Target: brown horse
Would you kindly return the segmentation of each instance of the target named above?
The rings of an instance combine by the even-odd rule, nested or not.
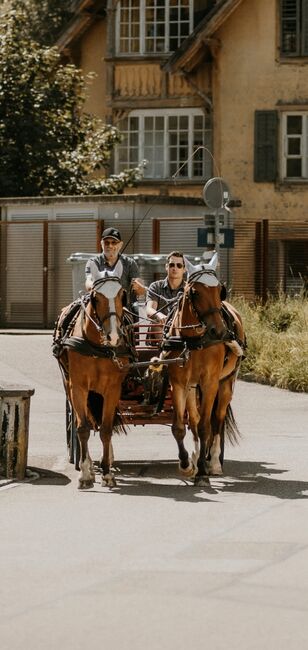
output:
[[[125,366],[128,366],[131,350],[123,323],[123,302],[124,294],[120,279],[123,269],[121,261],[119,260],[113,272],[99,272],[96,265],[92,262],[91,273],[94,281],[88,304],[84,305],[71,328],[69,334],[62,342],[63,353],[58,358],[63,371],[65,387],[76,418],[77,432],[81,451],[79,489],[85,489],[93,487],[95,479],[93,464],[88,449],[88,442],[91,428],[99,431],[103,447],[103,455],[100,464],[103,484],[111,487],[116,484],[111,469],[113,459],[111,437],[119,419],[118,407],[122,383],[126,375]]]
[[[173,365],[169,366],[169,377],[172,388],[172,396],[174,412],[172,432],[178,444],[180,471],[187,476],[195,476],[195,484],[201,486],[208,484],[208,475],[221,475],[224,449],[224,432],[233,441],[237,440],[238,433],[230,404],[244,346],[245,337],[242,322],[239,314],[232,306],[222,300],[224,287],[221,287],[216,275],[217,257],[216,253],[209,264],[194,266],[185,260],[188,277],[183,298],[173,318],[172,323],[163,347],[163,354],[172,355],[180,340],[185,347],[187,359],[184,367]],[[189,418],[189,425],[194,436],[195,448],[191,461],[184,445],[184,438],[186,432],[184,418],[187,410]]]

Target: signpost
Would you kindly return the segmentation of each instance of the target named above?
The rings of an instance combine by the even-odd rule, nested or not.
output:
[[[213,250],[215,250],[218,256],[218,261],[220,264],[220,249],[227,249],[226,253],[227,259],[227,281],[230,282],[230,262],[229,249],[234,248],[234,237],[233,216],[231,211],[228,206],[231,201],[231,196],[229,188],[226,182],[220,177],[213,177],[207,181],[203,189],[203,199],[208,209],[205,213],[204,224],[205,222],[205,228],[198,228],[198,236],[197,245],[201,247],[213,246]]]
[[[234,230],[231,223],[231,212],[227,205],[231,198],[229,187],[223,179],[219,177],[215,177],[208,180],[203,189],[203,198],[206,205],[211,210],[205,214],[205,224],[207,227],[203,229],[198,228],[198,246],[204,246],[213,244],[219,258],[220,247],[225,248],[229,248],[234,247]]]

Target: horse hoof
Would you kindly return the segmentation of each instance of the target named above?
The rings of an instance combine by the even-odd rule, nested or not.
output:
[[[107,475],[102,476],[102,486],[105,487],[109,487],[111,488],[116,486],[116,481],[113,475],[109,474],[105,474]]]
[[[82,490],[87,489],[91,489],[93,486],[94,488],[94,481],[92,480],[79,479],[78,488],[78,489]]]
[[[196,469],[190,460],[188,467],[184,468],[179,463],[179,471],[181,475],[187,478],[190,478],[194,476],[196,471]]]
[[[209,478],[206,476],[196,476],[195,478],[194,485],[197,487],[208,487],[209,485]]]
[[[222,466],[215,466],[217,467],[212,467],[214,468],[209,467],[209,475],[212,476],[221,476],[223,475],[223,471],[221,467]]]

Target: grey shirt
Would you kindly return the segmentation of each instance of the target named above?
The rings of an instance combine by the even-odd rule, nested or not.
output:
[[[121,278],[121,284],[126,291],[129,291],[132,280],[139,277],[139,270],[137,264],[135,260],[125,255],[120,254],[118,258],[116,263],[121,260],[123,267],[123,272]],[[106,261],[103,252],[95,257],[91,258],[95,263],[99,271],[109,270],[113,270],[116,264],[109,266]],[[86,279],[91,275],[91,271],[89,267],[89,259],[85,268]]]
[[[168,300],[176,298],[179,293],[184,291],[184,279],[180,286],[176,289],[172,289],[169,284],[167,276],[166,278],[151,283],[148,289],[146,298],[147,302],[150,300],[157,302],[157,311],[161,311],[165,314],[169,313],[168,312]]]

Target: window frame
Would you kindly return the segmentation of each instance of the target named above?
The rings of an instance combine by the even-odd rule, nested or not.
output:
[[[290,17],[290,8],[285,4],[292,0],[280,0],[280,56],[287,59],[308,57],[308,8],[305,0],[293,0],[294,4],[294,15]],[[292,41],[293,38],[295,47],[294,47],[293,51],[284,48],[284,42],[288,38]]]
[[[146,159],[145,152],[144,131],[144,125],[146,117],[164,117],[164,122],[163,129],[164,137],[162,145],[164,154],[163,163],[163,176],[146,176],[146,169],[144,180],[153,182],[172,181],[174,173],[170,173],[170,166],[174,164],[174,160],[170,160],[170,136],[169,121],[170,117],[188,117],[188,122],[187,137],[188,160],[187,164],[188,174],[184,176],[177,173],[176,180],[185,182],[189,181],[200,182],[206,178],[211,176],[212,166],[212,124],[207,128],[205,121],[207,117],[204,111],[200,108],[162,109],[137,109],[129,112],[125,119],[138,118],[138,160],[130,162],[131,158],[130,155],[131,147],[127,146],[127,163],[120,160],[119,154],[122,144],[117,145],[115,149],[115,169],[117,174],[131,166],[135,166],[141,161]],[[193,157],[195,135],[200,131],[194,128],[194,117],[202,117],[203,121],[202,128],[202,146],[207,147],[210,153],[209,160],[207,160],[204,152],[200,161]],[[202,168],[202,174],[197,176],[193,176],[193,165],[201,161]],[[181,129],[174,131],[178,137],[177,143],[172,146],[179,149],[186,144],[181,144],[180,139]],[[185,161],[176,160],[177,168]],[[125,133],[132,134],[132,130],[126,132],[122,130],[123,135]],[[121,122],[117,125],[121,133]],[[195,151],[199,148],[197,144]]]
[[[281,114],[281,175],[282,181],[290,183],[293,182],[308,182],[308,110],[304,110],[300,111],[296,110],[297,111],[286,111]],[[293,117],[298,116],[302,117],[302,133],[300,134],[287,133],[287,121],[289,116]],[[293,159],[300,159],[302,164],[302,176],[291,176],[287,175],[287,167],[288,161]],[[300,154],[295,154],[289,153],[288,146],[288,142],[296,138],[300,138]]]
[[[146,12],[147,8],[146,3],[149,0],[139,0],[139,36],[133,37],[130,30],[127,39],[129,47],[127,51],[121,51],[121,41],[125,37],[121,37],[121,20],[122,0],[119,0],[116,10],[115,27],[115,48],[116,56],[124,57],[151,56],[157,57],[165,55],[175,50],[171,50],[169,46],[171,37],[170,34],[170,10],[173,8],[169,6],[170,0],[165,0],[165,5],[164,9],[165,13],[168,17],[165,21],[164,47],[163,50],[146,50],[146,42],[148,38],[146,34]],[[189,32],[181,38],[180,34],[181,30],[181,25],[188,21],[177,20],[178,27],[177,36],[178,42],[176,50],[192,32],[194,27],[194,0],[188,0],[189,18]],[[139,47],[135,52],[131,44],[139,40]],[[129,4],[128,11],[130,15],[132,10],[131,0],[124,0]],[[153,38],[156,43],[159,41],[157,34],[154,34]],[[178,0],[178,9],[182,0]],[[159,23],[153,23],[155,27]],[[127,25],[131,24],[128,20]],[[154,3],[155,0],[150,0]]]

